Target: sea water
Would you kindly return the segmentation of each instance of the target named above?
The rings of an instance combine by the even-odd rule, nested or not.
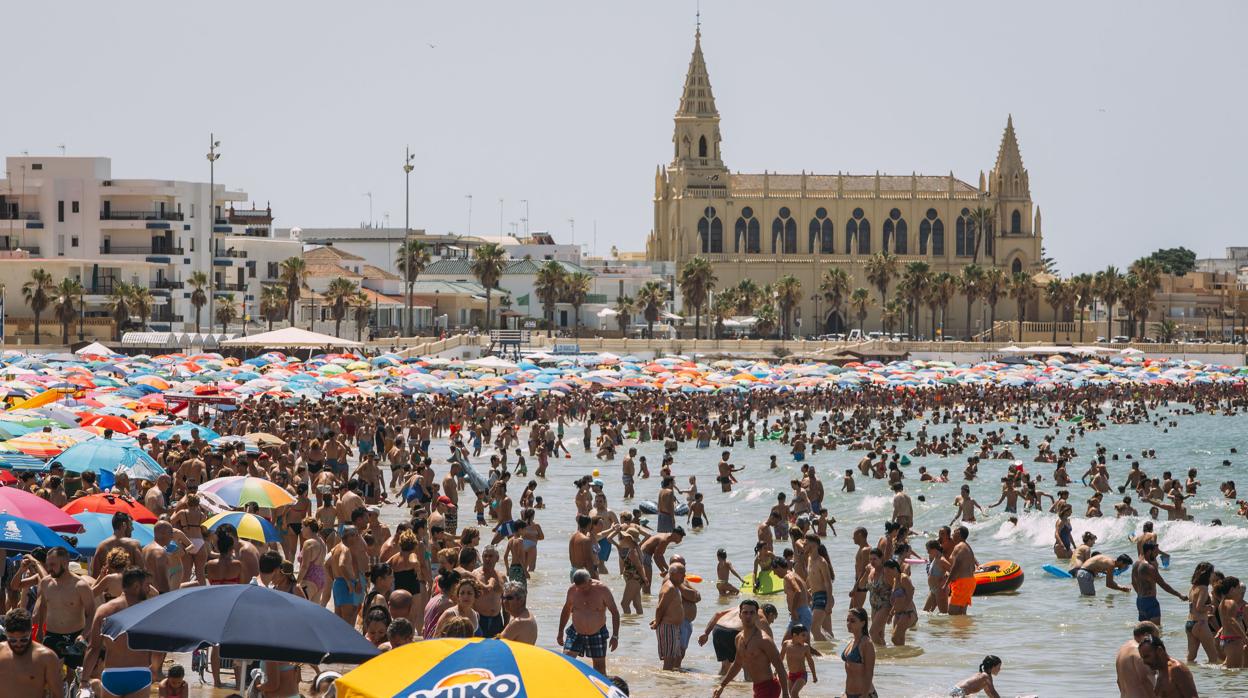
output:
[[[1136,622],[1134,595],[1106,590],[1101,581],[1093,598],[1081,598],[1075,583],[1043,574],[1042,564],[1067,565],[1052,556],[1054,514],[1020,512],[1016,526],[1000,506],[971,526],[971,544],[979,560],[1011,559],[1022,565],[1026,581],[1017,593],[976,598],[966,618],[922,613],[904,648],[879,649],[874,683],[881,697],[945,696],[955,683],[973,674],[985,654],[999,655],[1005,664],[995,683],[1003,696],[1027,695],[1104,697],[1117,695],[1113,658]],[[1248,424],[1242,417],[1180,416],[1168,434],[1150,424],[1112,425],[1066,443],[1067,423],[1054,446],[1075,446],[1079,455],[1069,465],[1074,537],[1091,530],[1098,536],[1097,550],[1111,555],[1136,553],[1127,536],[1139,530],[1144,518],[1111,518],[1132,459],[1143,449],[1156,449],[1157,459],[1139,461],[1148,474],[1159,478],[1165,469],[1183,480],[1189,467],[1199,469],[1200,495],[1188,503],[1197,521],[1157,523],[1160,545],[1174,557],[1163,575],[1176,590],[1186,593],[1194,564],[1207,559],[1227,573],[1248,579],[1248,528],[1217,487],[1229,479],[1248,491]],[[716,685],[718,666],[709,643],[699,648],[697,639],[712,613],[738,603],[739,599],[718,597],[714,586],[716,550],[722,546],[743,576],[750,571],[756,526],[801,470],[782,443],[759,440],[756,448],[732,447],[732,462],[746,467],[732,493],[721,493],[714,477],[721,448],[696,449],[693,441],[682,442],[673,471],[682,490],[695,474],[709,513],[710,526],[668,550],[688,559],[688,571],[704,578],[693,637],[681,672],[661,672],[651,621],[655,597],[645,597],[645,615],[622,618],[619,649],[608,656],[608,673],[624,676],[635,696],[709,696]],[[537,491],[548,507],[536,516],[548,539],[539,545],[539,563],[529,587],[529,605],[540,623],[539,645],[555,650],[556,625],[567,589],[567,541],[574,529],[572,480],[598,469],[614,511],[631,508],[621,497],[619,462],[628,447],[636,446],[655,474],[662,459],[662,442],[627,442],[614,463],[598,461],[578,447],[570,459],[554,458]],[[853,468],[864,452],[839,450],[808,454],[806,462],[818,468],[839,536],[827,540],[835,572],[834,642],[816,644],[825,655],[816,661],[819,683],[803,689],[807,696],[841,695],[845,676],[839,654],[845,635],[845,614],[853,573],[853,528],[866,525],[874,545],[892,508],[885,482],[856,474],[857,492],[840,492],[843,471]],[[966,455],[916,458],[904,469],[908,491],[915,502],[916,530],[932,532],[951,521]],[[1095,454],[1095,443],[1107,446],[1113,490],[1102,506],[1110,518],[1081,519],[1090,491],[1076,481]],[[1202,696],[1248,695],[1248,673],[1201,665],[1192,668]],[[1184,658],[1186,603],[1161,591],[1164,638],[1173,657]],[[997,500],[1007,461],[982,461],[971,493],[985,508]],[[1053,495],[1052,465],[1032,461],[1043,430],[1024,425],[1017,428],[1031,437],[1032,450],[1011,447],[1028,471],[1045,476],[1039,488]],[[637,480],[637,502],[657,497],[658,479]],[[934,473],[949,469],[951,483],[919,483],[919,465]],[[764,597],[782,611],[774,629],[781,634],[788,619],[783,595]],[[915,566],[916,604],[921,608],[927,589],[922,567]],[[618,596],[623,588],[613,556],[605,581]],[[724,695],[749,696],[749,685],[737,681]],[[383,518],[392,524],[402,520],[401,510],[387,506]],[[445,468],[446,446],[434,446],[435,463]],[[511,495],[518,498],[527,478],[514,478]],[[984,424],[984,430],[1004,427],[1011,436],[1016,424]],[[782,467],[769,471],[768,460],[774,453]],[[931,434],[947,433],[950,426],[928,427]],[[460,514],[461,526],[472,522],[469,510]],[[1146,514],[1148,506],[1132,496],[1137,509]],[[921,551],[925,540],[917,536],[911,542]],[[489,462],[483,455],[472,462],[483,467]],[[473,499],[467,492],[462,500],[467,510]],[[531,477],[537,459],[528,458]],[[903,453],[913,444],[900,442]]]

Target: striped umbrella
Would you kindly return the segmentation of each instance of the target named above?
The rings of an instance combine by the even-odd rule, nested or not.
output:
[[[339,678],[335,683],[337,698],[394,698],[414,696],[494,696],[512,698],[535,698],[541,696],[559,696],[563,698],[623,698],[624,694],[614,687],[607,678],[590,667],[568,657],[537,646],[496,639],[437,639],[408,644],[380,655]]]
[[[243,512],[225,512],[213,516],[202,524],[210,531],[215,531],[220,525],[229,524],[236,528],[240,537],[245,539],[263,543],[270,543],[281,542],[282,538],[281,533],[267,520],[254,514]]]
[[[84,417],[80,423],[82,427],[100,427],[124,434],[129,434],[139,429],[138,425],[132,421],[124,417],[113,415],[101,415],[97,414]]]
[[[232,507],[240,507],[252,501],[262,508],[275,508],[295,503],[295,499],[291,494],[274,483],[266,479],[248,476],[227,476],[213,479],[201,485],[200,491],[215,494]]]
[[[4,442],[6,449],[15,450],[30,455],[42,458],[52,458],[78,443],[78,440],[53,432],[33,432]]]

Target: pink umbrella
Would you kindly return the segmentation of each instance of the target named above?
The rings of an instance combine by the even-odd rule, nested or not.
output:
[[[11,515],[40,523],[55,531],[75,533],[83,530],[83,524],[44,499],[18,488],[12,487],[0,487],[0,511]]]

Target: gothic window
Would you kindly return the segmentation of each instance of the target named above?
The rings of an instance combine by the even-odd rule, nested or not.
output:
[[[704,211],[704,217],[698,221],[698,230],[703,253],[711,253],[718,254],[723,252],[723,229],[722,222],[713,207],[706,207]]]
[[[870,254],[872,245],[871,244],[870,225],[869,220],[865,219],[863,210],[860,207],[853,210],[853,221],[855,224],[855,236],[857,240],[857,253],[861,255]]]
[[[890,246],[893,240],[894,234],[894,221],[890,219],[886,219],[882,227],[882,250],[886,252],[890,250]]]
[[[709,252],[709,220],[704,217],[698,220],[697,226],[700,244],[700,249],[701,253],[705,254]]]
[[[815,217],[811,220],[809,228],[809,248],[812,255],[816,249],[816,241],[818,241],[818,253],[823,254],[834,254],[834,230],[832,222],[827,216],[826,208],[819,207],[816,212]]]
[[[761,253],[759,224],[750,206],[743,208],[734,228],[735,250],[740,252],[742,244],[744,244],[746,253]]]
[[[945,253],[944,248],[944,232],[943,223],[940,219],[936,219],[932,224],[932,255],[935,257],[943,257]]]
[[[795,219],[791,218],[790,211],[787,207],[781,207],[777,218],[773,220],[772,236],[773,252],[777,253],[792,254],[797,254],[797,228]]]
[[[972,256],[973,250],[973,225],[971,221],[969,209],[963,208],[955,223],[955,256]]]
[[[708,150],[707,145],[707,141],[705,136],[701,136],[699,139],[699,157],[704,158],[708,157],[707,152]]]
[[[1020,273],[1023,269],[1021,259],[1016,258],[1012,263],[1011,268],[1012,273]]]
[[[931,236],[931,222],[925,219],[920,222],[919,235],[919,244],[918,253],[921,255],[926,255],[928,247],[929,240]]]
[[[1017,234],[1022,232],[1021,227],[1021,214],[1019,210],[1014,210],[1011,216],[1011,233]]]
[[[895,254],[902,255],[908,254],[908,227],[905,219],[901,219],[896,222],[895,233],[895,242],[894,246]]]
[[[855,242],[858,232],[858,221],[852,218],[846,223],[845,246],[845,254],[853,254]]]

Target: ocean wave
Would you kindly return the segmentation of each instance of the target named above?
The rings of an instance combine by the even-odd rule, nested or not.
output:
[[[1248,540],[1248,528],[1236,526],[1217,526],[1188,521],[1156,521],[1154,526],[1161,548],[1169,552],[1210,550]],[[1055,515],[1032,513],[1019,515],[1017,525],[1008,522],[986,521],[971,527],[977,529],[997,528],[992,535],[994,540],[1026,543],[1035,546],[1049,547],[1054,543]],[[1098,547],[1115,550],[1131,545],[1128,538],[1142,532],[1143,519],[1130,517],[1120,518],[1071,518],[1072,537],[1078,542],[1086,531],[1097,535]]]
[[[891,511],[893,495],[864,495],[859,503],[858,510],[861,513],[875,513],[882,512],[887,510]]]

